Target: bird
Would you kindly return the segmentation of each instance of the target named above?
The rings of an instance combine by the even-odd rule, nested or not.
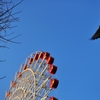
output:
[[[100,38],[100,25],[99,27],[95,33],[91,38],[91,40],[94,40]]]

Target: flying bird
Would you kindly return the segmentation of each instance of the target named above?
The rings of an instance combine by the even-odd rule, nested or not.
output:
[[[91,38],[91,40],[94,40],[100,38],[100,25],[99,27],[95,33]]]

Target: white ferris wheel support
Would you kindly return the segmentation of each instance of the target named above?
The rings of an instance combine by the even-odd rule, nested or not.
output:
[[[3,100],[58,100],[58,99],[52,96],[51,98],[49,95],[49,93],[53,90],[51,89],[56,89],[59,83],[59,80],[58,80],[54,78],[53,77],[53,76],[56,72],[57,71],[57,67],[53,64],[54,60],[54,58],[50,56],[50,53],[46,52],[39,51],[39,52],[32,53],[28,58],[27,57],[25,61],[22,65],[21,63],[20,71],[16,73],[18,74],[16,75],[15,76],[14,82],[13,80],[10,85],[10,89],[6,92],[5,99]]]

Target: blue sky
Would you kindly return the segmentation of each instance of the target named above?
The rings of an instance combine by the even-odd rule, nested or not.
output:
[[[6,45],[11,48],[9,49],[0,49],[0,55],[1,53],[0,59],[6,59],[6,62],[0,63],[1,68],[0,72],[0,76],[4,76],[4,75],[8,76],[4,79],[0,81],[0,94],[1,100],[3,100],[4,99],[5,91],[9,89],[10,81],[14,79],[15,72],[17,72],[18,71],[20,66],[23,62],[27,56],[28,56],[33,52],[40,50],[50,52],[51,56],[52,56],[56,59],[55,60],[54,64],[58,66],[58,68],[57,72],[55,76],[60,81],[59,85],[57,89],[52,91],[52,95],[56,97],[60,100],[100,100],[100,57],[99,53],[100,49],[100,39],[93,41],[89,40],[91,37],[95,32],[100,24],[100,0],[45,0],[24,0],[23,3],[18,6],[14,11],[18,11],[22,10],[22,13],[19,14],[20,20],[18,23],[13,23],[14,25],[17,24],[18,26],[12,30],[8,30],[8,32],[14,32],[14,34],[20,34],[22,35],[14,40],[22,43],[21,44],[17,44],[9,43]],[[16,1],[13,2],[17,3]]]

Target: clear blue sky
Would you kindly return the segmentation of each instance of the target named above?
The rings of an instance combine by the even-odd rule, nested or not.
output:
[[[9,89],[10,81],[14,79],[15,72],[18,71],[20,66],[28,55],[29,55],[33,52],[40,50],[50,52],[50,53],[55,59],[55,60],[54,64],[58,66],[58,70],[56,75],[55,75],[59,80],[60,81],[59,85],[57,89],[52,91],[52,95],[56,96],[59,100],[100,100],[100,39],[93,41],[89,40],[91,37],[95,32],[100,24],[100,0],[24,0],[23,3],[18,6],[14,11],[18,11],[23,10],[21,11],[23,12],[18,15],[20,18],[20,22],[16,23],[13,23],[18,25],[19,26],[7,32],[11,32],[14,31],[16,35],[17,34],[21,34],[22,35],[14,40],[22,43],[18,45],[16,44],[8,43],[7,46],[11,48],[9,49],[0,49],[0,59],[6,59],[6,62],[0,63],[1,68],[0,73],[1,77],[5,75],[8,77],[4,78],[6,79],[0,80],[0,96],[1,100],[3,100],[4,99],[5,91]],[[13,0],[16,4],[17,2]]]

